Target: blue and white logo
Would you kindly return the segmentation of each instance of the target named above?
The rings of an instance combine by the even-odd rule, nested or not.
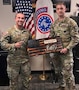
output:
[[[53,21],[51,17],[52,16],[50,16],[47,14],[42,14],[38,17],[37,24],[38,30],[42,33],[48,33],[50,31],[50,27]]]

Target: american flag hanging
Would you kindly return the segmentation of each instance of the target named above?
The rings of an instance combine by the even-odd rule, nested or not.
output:
[[[34,20],[33,17],[33,10],[31,2],[31,0],[16,0],[15,11],[16,12],[22,12],[25,16],[26,20],[24,25],[26,29],[27,28],[31,33],[33,38],[34,38],[35,34]]]

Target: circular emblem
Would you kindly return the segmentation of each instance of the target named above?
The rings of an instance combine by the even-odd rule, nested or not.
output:
[[[51,16],[47,14],[41,14],[38,16],[37,23],[37,29],[42,33],[48,33],[50,31],[50,27],[53,22],[53,20]]]

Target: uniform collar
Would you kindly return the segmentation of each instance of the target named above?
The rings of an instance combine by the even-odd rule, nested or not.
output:
[[[64,22],[65,21],[67,17],[66,16],[61,20],[60,21],[58,17],[57,21],[62,22]]]
[[[25,28],[19,29],[17,28],[15,24],[14,26],[15,30],[19,31],[17,30],[23,31],[24,29]]]

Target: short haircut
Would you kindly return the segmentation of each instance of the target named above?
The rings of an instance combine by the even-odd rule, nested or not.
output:
[[[25,16],[23,13],[24,12],[16,12],[15,15],[15,19],[18,14],[23,14]]]
[[[58,5],[64,5],[66,8],[66,6],[65,2],[61,1],[60,1],[56,3],[56,7]]]

